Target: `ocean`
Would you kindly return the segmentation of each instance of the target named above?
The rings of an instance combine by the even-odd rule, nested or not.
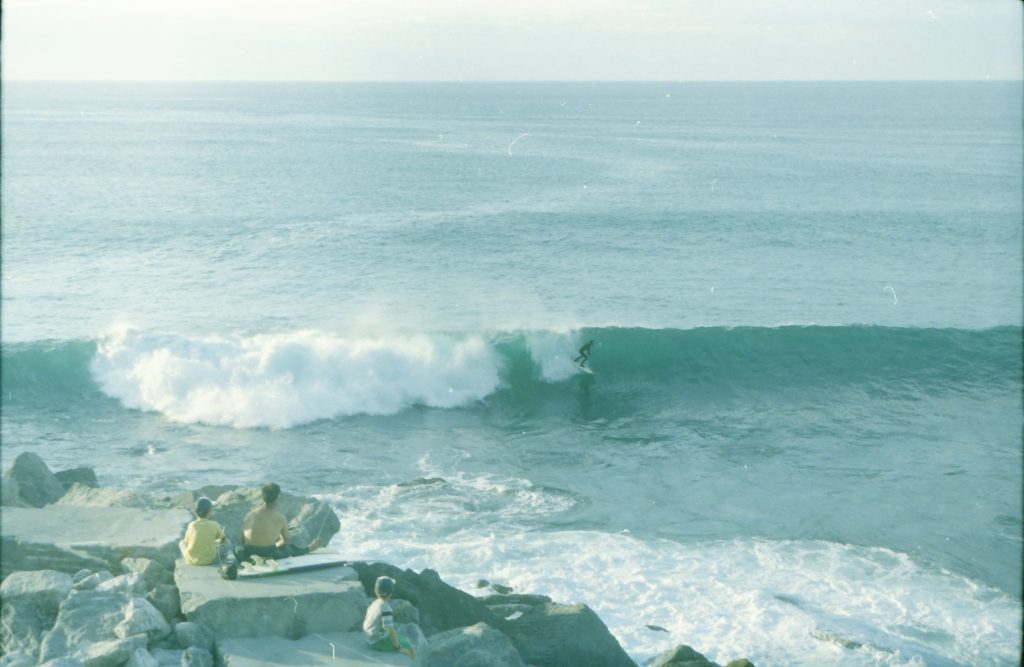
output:
[[[1022,83],[322,83],[4,83],[2,94],[2,460],[34,450],[54,469],[94,465],[102,483],[167,494],[208,484],[280,483],[288,492],[318,496],[335,507],[343,526],[330,545],[350,556],[434,570],[471,594],[479,578],[590,605],[637,662],[684,642],[719,662],[746,656],[758,665],[1015,665],[1020,657],[1022,522]],[[593,340],[588,375],[572,363],[579,346]]]

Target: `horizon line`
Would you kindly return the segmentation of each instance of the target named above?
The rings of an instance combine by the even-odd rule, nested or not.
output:
[[[736,79],[428,79],[424,80],[402,79],[183,79],[144,79],[122,78],[99,79],[25,78],[0,77],[1,83],[222,83],[246,83],[301,84],[313,83],[328,84],[695,84],[718,83],[963,83],[1024,82],[1024,78],[971,78],[949,79],[916,78],[908,79]]]

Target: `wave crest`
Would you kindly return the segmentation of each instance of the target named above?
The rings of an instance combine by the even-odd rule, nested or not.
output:
[[[498,388],[500,364],[496,354],[482,338],[443,335],[363,338],[345,338],[312,331],[230,338],[199,338],[121,330],[99,340],[91,366],[93,377],[105,393],[120,400],[126,407],[160,412],[173,421],[227,426],[284,428],[317,420],[356,414],[387,415],[416,404],[451,409],[482,398]]]

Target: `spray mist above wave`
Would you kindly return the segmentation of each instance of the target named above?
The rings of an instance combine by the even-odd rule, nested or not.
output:
[[[389,415],[416,404],[451,409],[485,397],[500,385],[500,359],[482,337],[443,334],[353,338],[312,331],[247,336],[195,338],[122,329],[100,339],[91,367],[93,377],[105,393],[120,400],[126,407],[159,412],[176,422],[232,426],[237,428],[260,427],[285,428],[316,420],[356,414]]]

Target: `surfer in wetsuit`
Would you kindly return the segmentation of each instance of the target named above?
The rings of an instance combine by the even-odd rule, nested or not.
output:
[[[594,340],[590,340],[578,349],[579,355],[573,361],[582,367],[585,367],[589,357],[590,350],[594,343]]]

